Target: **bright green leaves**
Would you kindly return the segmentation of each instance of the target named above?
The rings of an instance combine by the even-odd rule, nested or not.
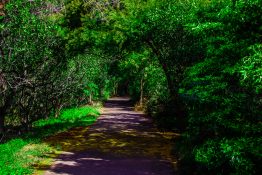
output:
[[[241,74],[241,84],[242,82],[243,86],[246,86],[252,89],[254,88],[254,91],[258,94],[262,93],[262,46],[261,44],[257,44],[250,47],[249,48],[250,52],[251,50],[250,56],[247,56],[242,59],[238,65],[237,64],[235,70]]]
[[[97,100],[98,98],[99,100],[99,89],[97,85],[93,83],[88,83],[85,89],[84,90],[85,95],[88,97],[88,96],[92,96],[93,98]]]
[[[139,69],[141,69],[145,68],[145,67],[148,62],[149,58],[149,54],[147,50],[146,50],[142,53],[133,52],[127,55],[125,60],[124,60],[120,63],[120,67],[124,69],[130,69],[131,72],[133,70],[135,74]]]
[[[38,1],[31,3],[28,1],[22,1],[22,0],[15,3],[7,3],[6,8],[6,14],[4,23],[5,33],[11,32],[5,37],[6,46],[3,47],[6,49],[9,47],[13,48],[13,54],[17,57],[23,57],[23,61],[34,62],[40,61],[43,57],[51,54],[48,47],[50,46],[52,47],[56,35],[53,35],[53,31],[55,30],[55,25],[51,22],[46,21],[46,19],[41,19],[41,7],[43,4]],[[39,44],[44,42],[42,41],[51,41],[45,44]],[[41,50],[41,52],[38,51]]]
[[[201,163],[200,174],[207,169],[216,173],[235,172],[239,174],[253,173],[257,167],[256,161],[261,160],[259,148],[254,146],[260,138],[261,132],[261,68],[261,12],[262,4],[261,0],[223,0],[219,1],[199,0],[176,1],[150,0],[145,1],[139,0],[123,0],[119,3],[109,5],[107,0],[95,1],[74,0],[67,3],[61,20],[65,30],[64,34],[69,52],[73,50],[77,53],[90,48],[101,49],[111,55],[110,59],[114,60],[114,64],[108,66],[111,74],[118,77],[110,77],[103,68],[104,62],[100,62],[98,57],[89,58],[82,55],[82,64],[91,68],[85,69],[86,75],[85,84],[91,86],[94,82],[99,88],[93,87],[94,91],[102,87],[106,90],[112,80],[115,87],[119,84],[124,86],[128,84],[130,93],[134,99],[146,99],[147,110],[151,113],[158,111],[163,112],[163,105],[170,106],[169,111],[172,121],[176,121],[181,111],[185,111],[187,118],[182,115],[187,124],[186,128],[188,137],[186,141],[193,145],[188,151],[196,161]],[[176,103],[166,104],[170,99],[170,95],[179,99]],[[86,95],[90,95],[91,90],[85,90]],[[100,78],[99,73],[103,74],[105,78]],[[194,145],[196,150],[191,150]]]
[[[32,170],[24,167],[25,166],[23,161],[24,161],[21,157],[17,158],[18,155],[17,154],[24,146],[28,144],[28,141],[25,141],[21,139],[15,139],[3,145],[0,145],[0,152],[2,156],[1,155],[0,166],[0,173],[4,175],[6,175],[13,174],[11,175],[20,174],[28,174],[32,173]]]

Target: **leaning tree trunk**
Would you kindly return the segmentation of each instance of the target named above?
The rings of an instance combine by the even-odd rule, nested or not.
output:
[[[170,96],[170,100],[168,104],[168,109],[166,110],[172,110],[171,112],[173,113],[178,122],[180,131],[181,130],[184,130],[186,125],[185,120],[186,115],[183,103],[182,102],[180,99],[178,91],[178,80],[176,83],[172,77],[173,75],[168,66],[168,65],[165,60],[166,60],[164,55],[161,51],[160,49],[155,46],[153,41],[149,39],[150,40],[146,40],[146,42],[148,45],[150,47],[157,58],[160,65],[165,75]]]

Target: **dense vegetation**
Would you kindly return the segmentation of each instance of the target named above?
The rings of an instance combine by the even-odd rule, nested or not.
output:
[[[105,99],[112,95],[129,95],[156,120],[161,128],[181,132],[181,136],[177,143],[175,152],[179,153],[182,174],[258,174],[262,171],[260,165],[262,161],[262,124],[261,120],[262,98],[262,0],[98,0],[56,0],[46,2],[21,0],[11,0],[5,4],[0,21],[0,93],[0,133],[4,133],[11,127],[17,126],[21,129],[30,130],[33,122],[45,118],[59,116],[60,111],[65,107],[78,106],[88,102]],[[13,121],[5,124],[4,121]]]
[[[47,136],[51,136],[59,132],[61,132],[77,127],[82,127],[87,126],[94,123],[96,119],[99,114],[98,111],[91,107],[81,107],[79,108],[63,109],[60,116],[57,118],[42,119],[37,121],[33,123],[33,127],[32,132],[24,134],[23,136],[17,137],[0,145],[0,152],[1,156],[0,163],[0,174],[4,175],[8,175],[12,174],[16,175],[25,174],[31,174],[34,172],[34,168],[43,162],[47,165],[51,155],[52,156],[56,156],[57,152],[59,151],[61,146],[59,144],[54,146],[41,141],[41,140],[46,138]]]

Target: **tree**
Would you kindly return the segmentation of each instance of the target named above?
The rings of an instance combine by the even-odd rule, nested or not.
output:
[[[193,160],[197,168],[188,173],[196,172],[214,174],[228,174],[234,172],[238,174],[254,174],[260,171],[258,166],[261,159],[261,152],[258,145],[261,145],[261,89],[261,15],[260,15],[262,0],[223,0],[219,1],[199,0],[175,1],[171,0],[165,1],[147,0],[97,1],[93,0],[89,1],[74,0],[66,2],[65,7],[58,19],[61,28],[60,32],[66,43],[66,52],[70,57],[67,72],[63,74],[64,78],[53,81],[57,83],[54,87],[61,87],[72,94],[72,98],[82,93],[83,88],[89,87],[85,94],[93,96],[98,89],[106,89],[117,80],[124,82],[133,98],[142,101],[143,97],[147,98],[146,107],[150,113],[166,114],[161,117],[166,118],[167,114],[173,118],[173,122],[165,119],[165,124],[174,129],[178,123],[184,132],[181,139],[187,147],[183,149],[181,157]],[[67,86],[59,86],[66,77],[70,77]],[[63,93],[63,104],[71,96]],[[70,85],[80,85],[75,89]],[[182,119],[181,124],[176,118]],[[57,92],[54,88],[51,92]],[[70,81],[73,76],[74,81]]]
[[[5,6],[5,16],[2,16],[1,23],[1,39],[0,43],[1,57],[0,63],[1,81],[1,100],[0,104],[1,114],[1,122],[0,127],[3,132],[4,124],[4,117],[12,114],[20,117],[21,122],[24,127],[28,128],[33,121],[48,115],[51,111],[52,106],[50,102],[54,95],[60,90],[55,88],[57,81],[60,77],[62,71],[66,69],[67,62],[64,55],[62,41],[56,33],[57,27],[59,27],[47,18],[48,12],[46,8],[46,3],[42,3],[38,1],[33,2],[20,0],[18,1],[9,1]]]
[[[260,64],[258,60],[260,53],[257,49],[261,46],[253,43],[259,43],[261,39],[259,32],[261,17],[256,11],[261,8],[261,1],[244,1],[240,0],[233,3],[230,1],[212,2],[208,6],[204,6],[195,11],[198,21],[187,26],[197,35],[203,35],[205,38],[204,42],[205,56],[202,60],[195,64],[187,70],[181,87],[181,91],[184,95],[184,100],[188,107],[188,122],[189,120],[188,132],[184,135],[187,141],[191,141],[189,145],[195,145],[189,151],[194,153],[191,158],[195,158],[196,161],[200,163],[200,167],[208,169],[210,173],[217,173],[228,174],[232,172],[236,174],[254,174],[260,171],[258,164],[261,159],[259,145],[261,145],[261,141],[260,111],[261,104],[259,103],[260,93],[259,86],[260,78],[258,78]],[[258,84],[254,85],[254,78]],[[245,86],[242,82],[246,82]],[[256,70],[257,73],[252,72]]]

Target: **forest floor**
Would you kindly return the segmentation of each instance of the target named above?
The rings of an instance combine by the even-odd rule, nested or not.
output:
[[[54,146],[60,145],[60,152],[51,154],[52,162],[48,164],[44,164],[37,166],[38,170],[36,174],[53,175],[126,175],[174,175],[176,168],[176,158],[171,154],[172,148],[172,139],[178,136],[176,134],[167,132],[163,133],[158,131],[151,119],[141,112],[135,112],[128,98],[122,98],[119,97],[111,99],[105,103],[102,113],[97,122],[91,126],[87,127],[80,127],[74,128],[66,132],[60,133],[46,139],[46,142]]]

